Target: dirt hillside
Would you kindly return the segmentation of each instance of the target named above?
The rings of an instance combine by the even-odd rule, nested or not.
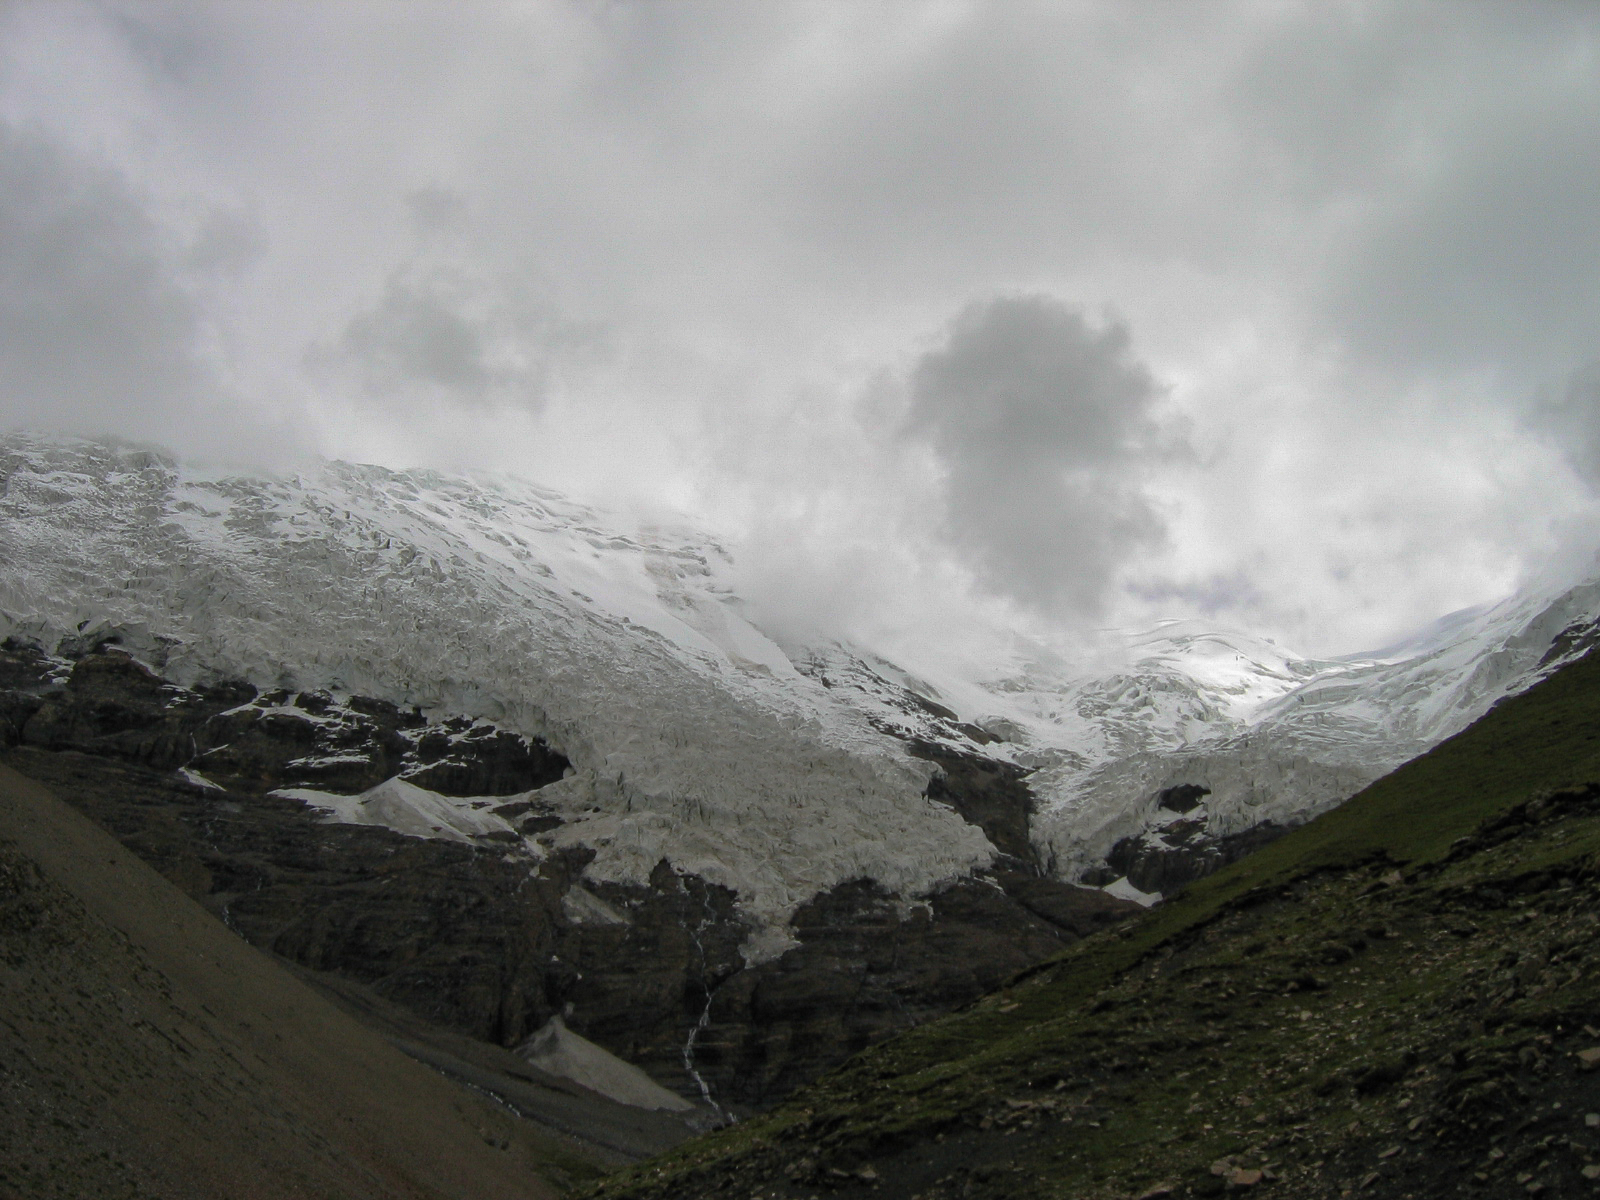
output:
[[[0,766],[0,1198],[72,1197],[237,1200],[475,1197],[534,1200],[559,1194],[548,1180],[585,1174],[584,1166],[525,1124],[407,1058],[228,930],[179,890],[43,788]]]

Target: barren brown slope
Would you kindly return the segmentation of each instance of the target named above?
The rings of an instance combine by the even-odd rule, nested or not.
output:
[[[0,1197],[160,1197],[175,1200],[274,1200],[278,1198],[542,1198],[558,1194],[542,1177],[582,1167],[524,1124],[408,1059],[230,932],[184,894],[43,788],[0,766]]]

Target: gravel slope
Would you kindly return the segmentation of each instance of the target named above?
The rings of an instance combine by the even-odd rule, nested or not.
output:
[[[559,1193],[546,1179],[588,1174],[582,1162],[522,1123],[408,1059],[236,936],[100,830],[29,780],[0,767],[0,1196],[268,1200],[311,1197],[541,1200]]]

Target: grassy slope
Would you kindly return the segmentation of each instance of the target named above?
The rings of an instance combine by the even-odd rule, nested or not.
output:
[[[1569,1054],[1600,1043],[1600,997],[1586,958],[1599,902],[1600,791],[1583,785],[1600,779],[1600,658],[1577,662],[1340,807],[1121,929],[1093,937],[997,996],[864,1053],[778,1110],[606,1181],[602,1196],[771,1195],[776,1196],[1131,1196],[1166,1185],[1174,1196],[1225,1189],[1228,1171],[1266,1167],[1274,1177],[1253,1184],[1283,1195],[1339,1195],[1346,1187],[1403,1197],[1479,1186],[1587,1190],[1588,1126],[1540,1132],[1552,1114],[1600,1105],[1600,1076],[1579,1072]],[[1501,1157],[1484,1158],[1492,1136]]]

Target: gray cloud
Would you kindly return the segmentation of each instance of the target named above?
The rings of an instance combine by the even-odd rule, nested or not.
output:
[[[41,139],[0,124],[0,409],[11,422],[91,432],[110,427],[144,438],[166,434],[176,415],[192,409],[214,385],[196,359],[201,320],[192,299],[174,280],[160,230],[145,214],[124,180],[112,170],[81,163]]]
[[[93,435],[109,432],[158,443],[201,457],[273,463],[288,461],[305,452],[302,430],[291,409],[266,413],[236,396],[218,370],[217,328],[204,294],[207,280],[239,272],[264,249],[256,230],[236,214],[213,212],[203,215],[197,238],[184,238],[154,219],[144,198],[121,172],[71,153],[36,133],[0,121],[0,425]]]
[[[936,508],[947,539],[990,587],[1056,613],[1116,622],[1216,611],[1327,649],[1380,642],[1441,611],[1494,598],[1539,551],[1543,530],[1594,500],[1551,449],[1561,437],[1579,472],[1597,469],[1580,399],[1517,425],[1535,391],[1561,398],[1574,369],[1600,358],[1600,137],[1596,133],[1600,8],[1568,2],[1045,3],[724,3],[333,6],[65,1],[0,7],[0,117],[57,145],[55,195],[99,195],[58,220],[95,287],[74,290],[72,271],[19,264],[14,146],[0,259],[15,278],[3,340],[6,421],[98,427],[180,443],[240,419],[215,379],[277,413],[326,453],[391,462],[505,466],[599,499],[660,494],[729,528],[755,528],[773,511],[811,529],[796,574],[852,579],[883,563],[862,594],[911,627],[927,620],[927,576],[905,584]],[[1125,314],[1166,397],[1141,390],[1135,356],[1092,320],[980,305],[905,377],[905,347],[974,297],[1069,296]],[[907,383],[923,452],[852,401],[875,370]],[[1182,415],[1200,453],[1178,468],[1153,445],[1156,412]],[[60,355],[73,322],[102,330]],[[101,314],[87,323],[66,312],[68,295]],[[1049,403],[1075,389],[1086,409]],[[946,601],[965,576],[939,576]]]
[[[1460,372],[1483,372],[1508,391],[1549,383],[1600,351],[1600,80],[1593,63],[1600,44],[1600,10],[1592,5],[1534,2],[1522,4],[1316,6],[1283,23],[1259,44],[1230,93],[1232,118],[1250,135],[1256,164],[1304,214],[1331,217],[1311,309],[1360,359],[1408,380],[1434,380]]]
[[[1093,327],[1080,311],[1048,296],[1019,294],[970,304],[951,324],[944,345],[923,355],[911,375],[910,431],[929,440],[946,474],[946,530],[991,587],[1041,608],[1080,613],[1096,613],[1119,566],[1163,540],[1163,523],[1144,490],[1146,468],[1165,452],[1153,410],[1163,391],[1131,351],[1127,329],[1116,322]]]
[[[315,370],[350,373],[368,395],[391,402],[419,400],[475,405],[508,404],[535,409],[544,402],[558,373],[605,357],[605,331],[598,325],[573,322],[514,285],[500,285],[462,270],[414,263],[393,272],[375,303],[352,316],[336,344],[313,347],[308,360]]]
[[[1600,361],[1595,361],[1573,373],[1563,388],[1549,390],[1530,408],[1528,424],[1540,434],[1549,438],[1561,451],[1575,470],[1591,488],[1600,489]]]

